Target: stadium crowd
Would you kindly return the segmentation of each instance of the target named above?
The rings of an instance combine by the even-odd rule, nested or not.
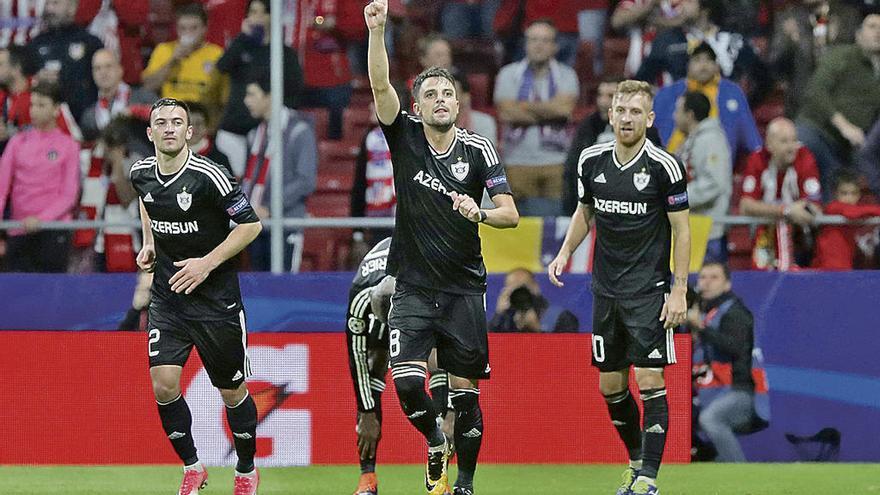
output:
[[[574,208],[577,155],[584,147],[613,139],[606,114],[616,82],[628,77],[656,84],[656,122],[648,137],[682,159],[688,168],[692,211],[712,217],[735,214],[759,217],[760,227],[714,225],[710,233],[706,260],[727,261],[735,269],[791,270],[868,268],[877,266],[878,229],[867,225],[816,226],[815,217],[823,212],[855,219],[878,215],[875,199],[880,191],[880,10],[873,0],[445,0],[390,1],[391,28],[386,30],[393,79],[404,96],[418,70],[432,66],[448,68],[457,76],[462,109],[459,123],[496,143],[523,216],[568,216]],[[5,218],[24,222],[24,228],[0,232],[0,269],[7,271],[134,271],[139,242],[136,229],[42,230],[40,222],[78,219],[134,219],[138,210],[126,169],[153,150],[145,135],[150,104],[158,97],[174,97],[194,104],[192,149],[230,167],[260,215],[268,218],[269,153],[275,145],[268,140],[269,15],[281,15],[284,28],[284,181],[284,216],[393,216],[395,202],[389,151],[375,120],[366,73],[366,39],[360,0],[284,0],[282,13],[271,12],[268,0],[232,0],[195,3],[80,0],[9,0],[0,14],[0,100],[3,122],[0,126],[0,208]],[[288,270],[350,269],[384,232],[311,229],[286,232]],[[243,257],[246,268],[267,269],[267,240],[261,237]]]

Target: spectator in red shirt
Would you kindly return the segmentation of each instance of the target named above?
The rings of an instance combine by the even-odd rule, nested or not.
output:
[[[798,142],[794,123],[788,119],[776,118],[768,126],[765,146],[749,156],[744,175],[742,198],[739,205],[741,214],[771,219],[774,224],[758,227],[753,248],[753,267],[757,269],[786,271],[795,268],[795,235],[813,223],[816,215],[820,213],[821,189],[818,170],[815,158],[809,150]],[[792,224],[801,228],[792,229]]]
[[[299,55],[305,81],[305,88],[301,96],[300,104],[305,107],[320,107],[329,109],[328,139],[340,139],[342,134],[342,112],[350,103],[352,92],[352,76],[347,55],[347,38],[354,38],[364,29],[359,25],[357,33],[349,32],[349,23],[339,23],[338,14],[346,7],[344,3],[356,0],[298,0],[292,35],[292,45]]]
[[[823,270],[852,270],[856,244],[855,238],[858,225],[827,225],[822,227],[816,243],[816,254],[812,267]],[[829,215],[841,215],[851,220],[876,216],[880,216],[880,205],[872,204],[858,205],[861,195],[859,183],[859,178],[854,172],[844,169],[836,177],[834,200],[826,206],[824,212]]]

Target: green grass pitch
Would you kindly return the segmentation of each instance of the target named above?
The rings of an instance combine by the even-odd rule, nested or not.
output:
[[[848,464],[747,464],[743,465],[695,464],[662,467],[659,486],[663,495],[833,495],[880,494],[880,465]],[[180,480],[180,468],[175,466],[66,466],[60,467],[0,466],[0,495],[174,494]],[[476,493],[480,495],[574,495],[612,495],[623,467],[599,465],[480,465],[476,477]],[[263,470],[259,494],[348,495],[352,493],[358,477],[358,466],[315,466],[303,468],[268,468]],[[381,495],[416,495],[425,493],[421,484],[422,470],[419,466],[380,466],[378,472]],[[206,495],[231,493],[232,468],[210,468],[209,486],[200,493]]]

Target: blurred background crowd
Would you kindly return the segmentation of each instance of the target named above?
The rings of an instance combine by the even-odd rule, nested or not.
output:
[[[614,139],[606,117],[616,83],[625,78],[643,79],[657,86],[651,138],[682,159],[689,170],[692,212],[717,219],[730,215],[756,217],[753,225],[711,225],[705,259],[728,262],[732,268],[769,270],[874,268],[877,264],[878,229],[872,225],[817,225],[822,213],[856,219],[880,215],[874,199],[880,196],[880,9],[875,0],[390,0],[392,23],[386,34],[393,76],[406,109],[410,84],[419,71],[432,65],[451,69],[458,80],[461,125],[496,143],[523,216],[569,216],[576,205],[577,156],[584,147]],[[283,217],[392,217],[396,203],[388,148],[370,107],[372,98],[366,74],[366,32],[360,0],[283,0],[283,12],[270,12],[269,0],[207,0],[203,2],[92,0],[0,0],[0,207],[5,219],[21,221],[23,227],[0,231],[0,270],[72,273],[134,271],[139,233],[131,227],[64,230],[42,228],[44,222],[77,219],[118,220],[137,219],[137,197],[126,179],[132,162],[153,153],[145,134],[151,104],[157,97],[174,97],[191,103],[192,149],[231,169],[262,218],[268,218],[271,187],[283,188]],[[387,231],[318,228],[286,231],[286,268],[295,271],[350,270],[372,243],[387,235]],[[270,143],[269,21],[280,14],[284,30],[282,143]],[[268,270],[268,238],[261,238],[241,257],[245,269]],[[283,167],[283,184],[271,184],[270,166]],[[270,164],[269,153],[283,145],[283,164]],[[555,324],[566,326],[566,315],[553,313]]]

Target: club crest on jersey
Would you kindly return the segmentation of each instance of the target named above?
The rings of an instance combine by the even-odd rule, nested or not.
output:
[[[454,176],[457,180],[462,181],[467,177],[469,170],[469,163],[462,161],[461,157],[458,157],[458,161],[451,166],[451,170]]]
[[[186,187],[183,187],[182,191],[176,195],[178,204],[183,211],[188,211],[192,204],[192,195],[186,191]]]
[[[650,175],[643,169],[633,175],[633,181],[634,185],[639,192],[645,189],[649,183],[650,179]]]

